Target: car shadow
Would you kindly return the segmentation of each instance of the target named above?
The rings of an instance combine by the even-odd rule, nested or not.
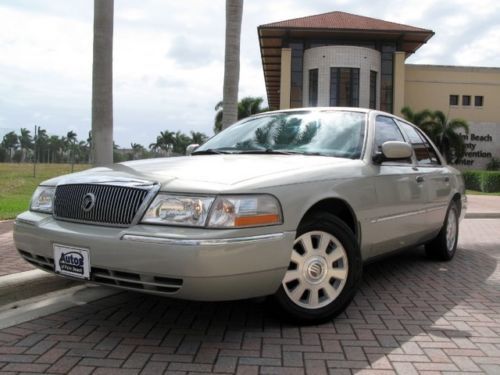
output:
[[[219,361],[225,360],[227,372],[235,372],[237,366],[262,366],[271,371],[282,366],[285,373],[293,367],[316,368],[319,372],[340,369],[356,372],[364,369],[395,370],[412,362],[419,370],[432,369],[458,371],[465,370],[452,359],[461,350],[470,350],[469,354],[479,353],[482,343],[491,345],[491,339],[500,336],[498,317],[500,313],[500,273],[496,271],[500,258],[500,240],[480,249],[460,248],[452,262],[438,262],[427,259],[422,248],[415,248],[365,266],[362,287],[345,312],[331,321],[317,326],[299,326],[282,322],[268,304],[245,301],[210,303],[182,301],[130,292],[123,293],[0,331],[0,344],[3,334],[4,346],[18,346],[34,335],[55,343],[54,348],[66,348],[65,357],[111,356],[118,347],[127,347],[131,354],[158,363],[186,363],[203,365],[203,371],[219,371]],[[472,362],[470,370],[483,371]],[[10,334],[11,340],[4,341]]]

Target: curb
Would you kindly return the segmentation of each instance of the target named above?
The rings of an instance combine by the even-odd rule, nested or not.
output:
[[[4,276],[0,276],[0,306],[6,305],[61,289],[77,285],[74,281],[62,278],[38,269],[27,271]]]
[[[487,212],[483,213],[479,212],[473,212],[469,213],[466,213],[465,216],[466,219],[496,219],[500,218],[500,212]]]

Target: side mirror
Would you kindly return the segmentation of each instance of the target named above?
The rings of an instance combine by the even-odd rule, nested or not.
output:
[[[411,158],[413,152],[412,148],[408,143],[399,141],[387,141],[382,144],[382,151],[375,154],[373,158],[374,162],[378,163],[382,163],[383,161],[398,160]]]
[[[187,146],[186,151],[186,155],[191,155],[193,151],[194,152],[200,145],[198,144],[191,144]]]

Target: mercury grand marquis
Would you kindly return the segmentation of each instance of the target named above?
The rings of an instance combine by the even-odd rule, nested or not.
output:
[[[451,260],[456,252],[460,219],[465,215],[466,202],[463,180],[459,172],[447,164],[427,135],[405,120],[381,111],[349,108],[307,108],[264,113],[242,120],[213,137],[189,156],[133,161],[95,168],[44,181],[35,191],[29,209],[16,218],[14,235],[17,248],[25,260],[42,269],[68,278],[183,299],[214,301],[270,296],[286,318],[309,323],[330,319],[345,309],[353,297],[361,279],[363,262],[400,249],[424,244],[428,255],[439,260]]]

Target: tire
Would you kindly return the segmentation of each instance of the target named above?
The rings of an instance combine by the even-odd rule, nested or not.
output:
[[[459,229],[459,215],[460,215],[458,207],[455,201],[452,201],[448,208],[443,226],[436,238],[425,245],[426,254],[432,258],[443,261],[449,261],[455,256],[458,241]]]
[[[351,301],[357,291],[362,275],[362,263],[360,250],[354,235],[348,226],[335,216],[327,213],[319,213],[313,215],[300,224],[292,251],[290,263],[280,287],[273,298],[284,318],[295,323],[306,324],[316,324],[333,318],[343,311]]]

